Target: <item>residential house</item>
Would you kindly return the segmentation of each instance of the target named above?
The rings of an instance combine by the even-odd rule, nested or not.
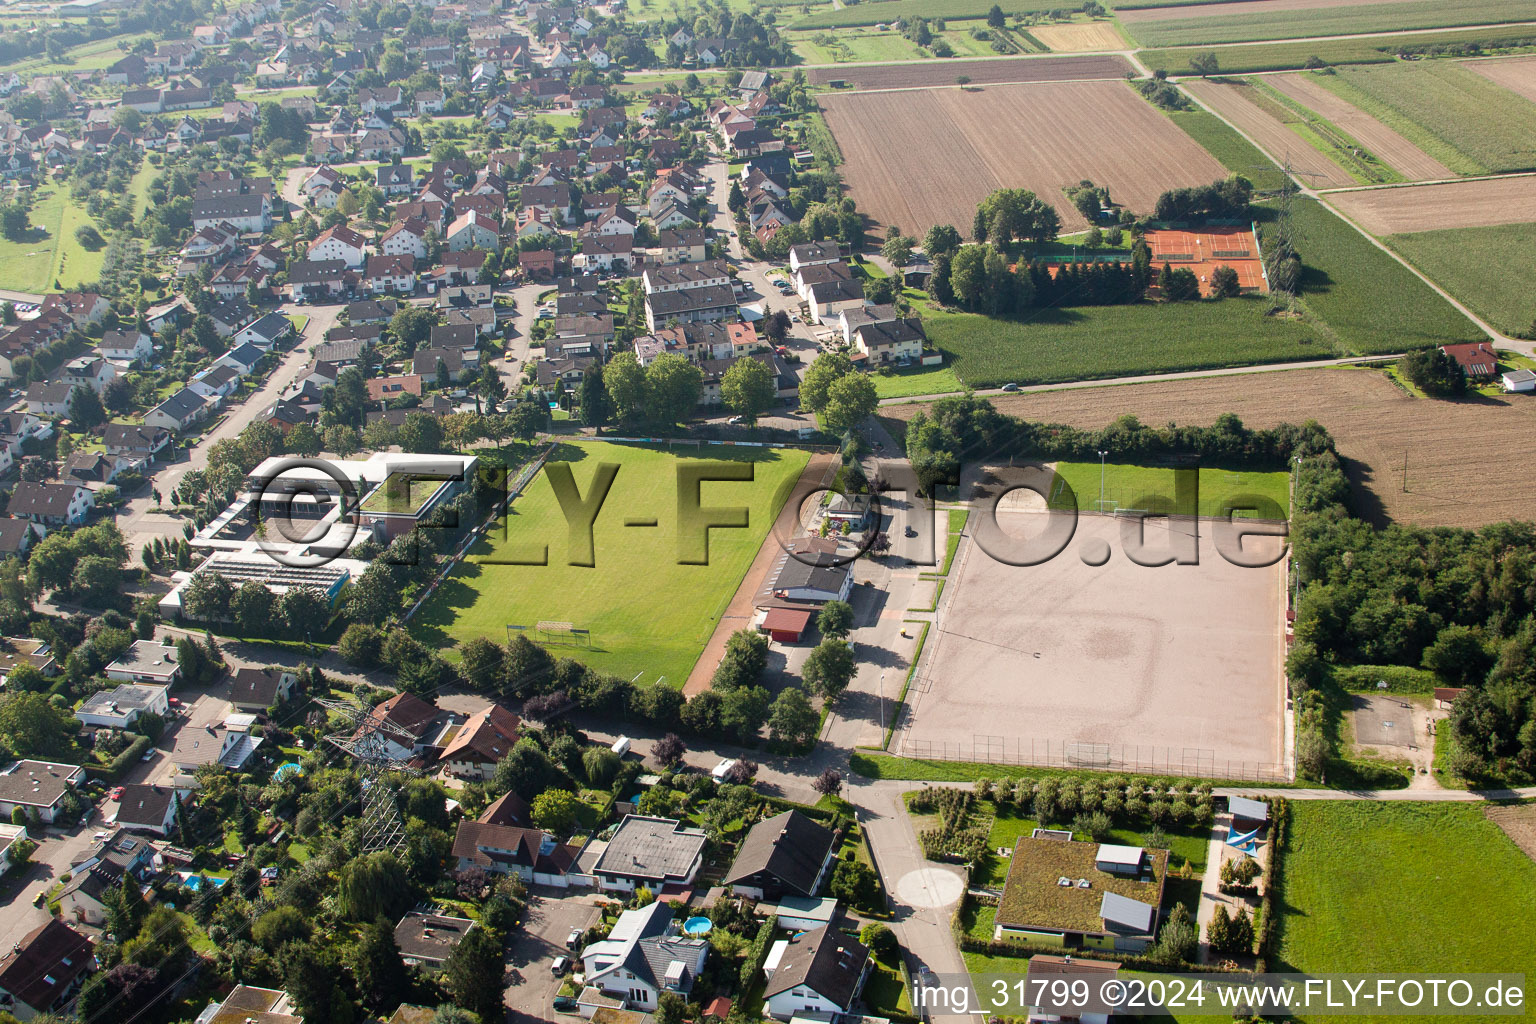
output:
[[[142,464],[153,460],[170,449],[172,433],[169,429],[150,425],[120,424],[106,424],[103,440],[104,447],[108,454],[123,456]]]
[[[227,365],[216,363],[196,373],[188,382],[188,387],[212,406],[218,406],[223,399],[234,393],[238,387],[240,376],[235,369]]]
[[[814,242],[792,246],[789,251],[789,266],[791,274],[797,274],[803,266],[821,265],[844,262],[840,246],[834,242]]]
[[[429,969],[441,968],[464,937],[476,925],[473,920],[412,910],[407,913],[394,929],[394,941],[406,965],[425,967]]]
[[[315,261],[305,260],[289,265],[288,272],[290,297],[297,302],[338,298],[355,288],[356,275],[349,272],[346,262],[338,260]]]
[[[659,896],[665,887],[684,888],[692,883],[701,865],[706,838],[701,830],[685,827],[679,820],[630,814],[625,816],[593,867],[593,873],[599,888],[610,891],[629,892],[643,886]]]
[[[83,702],[75,711],[75,717],[86,725],[104,728],[127,729],[144,713],[166,717],[169,711],[168,692],[164,686],[125,683],[114,688],[99,690]]]
[[[32,543],[39,536],[37,527],[26,520],[0,516],[0,557],[22,556],[29,550]],[[11,457],[8,450],[0,448],[0,464]],[[4,683],[4,670],[0,667],[0,683]]]
[[[193,230],[227,223],[242,232],[264,233],[272,227],[270,198],[264,193],[214,196],[194,200],[191,213]]]
[[[787,895],[816,896],[829,875],[836,853],[838,835],[801,811],[792,809],[762,820],[752,827],[738,849],[736,856],[721,884],[732,886],[736,894],[760,901],[766,899],[777,900]]]
[[[29,412],[49,418],[62,418],[69,415],[69,404],[76,386],[63,381],[42,381],[30,384],[25,394],[25,399]]]
[[[119,475],[137,467],[133,459],[97,451],[75,451],[65,460],[60,469],[59,475],[62,481],[80,485],[96,492],[116,481]]]
[[[459,777],[488,780],[494,772],[497,764],[507,756],[519,735],[520,720],[518,716],[496,704],[491,705],[472,715],[460,726],[439,756],[439,763],[444,764],[449,772]]]
[[[705,230],[701,228],[678,228],[660,231],[657,239],[663,264],[671,264],[704,261],[708,253],[708,242]]]
[[[335,225],[323,231],[307,248],[307,259],[314,262],[340,260],[348,267],[355,268],[363,266],[366,259],[366,238],[358,232],[344,225]]]
[[[797,1016],[813,1014],[824,1019],[836,1019],[852,1011],[873,966],[867,947],[831,923],[813,931],[773,942],[763,969],[767,981],[764,991],[763,1013],[775,1019],[787,1021]]]
[[[810,285],[806,290],[805,299],[810,309],[811,319],[818,324],[834,320],[839,313],[845,310],[861,308],[866,302],[862,282],[855,279],[835,279]]]
[[[670,906],[659,900],[642,908],[623,911],[605,939],[587,945],[582,951],[581,960],[586,985],[609,997],[621,1000],[626,1008],[649,1012],[656,1010],[662,992],[674,992],[686,1001],[707,959],[710,947],[706,939],[683,936],[678,929]]]
[[[195,392],[189,388],[183,388],[146,413],[144,417],[145,426],[153,428],[161,428],[174,432],[181,432],[208,412],[209,408],[206,402]]]
[[[232,346],[237,347],[248,343],[264,350],[270,350],[294,334],[293,323],[281,313],[266,313],[243,327],[233,335]]]
[[[365,286],[375,295],[394,293],[408,295],[416,290],[416,256],[406,253],[377,255],[368,258],[364,278]]]
[[[152,338],[150,334],[136,330],[107,330],[96,347],[103,358],[124,364],[130,364],[143,360],[148,360],[153,354]]]
[[[427,241],[428,228],[426,223],[418,218],[411,218],[393,223],[380,238],[379,251],[387,255],[409,255],[420,261],[424,261],[428,254]]]
[[[152,833],[163,837],[169,835],[174,827],[179,805],[174,788],[155,785],[135,785],[124,785],[113,822],[121,828]]]
[[[408,693],[399,693],[375,706],[372,717],[389,723],[388,736],[383,732],[379,733],[386,751],[391,758],[407,760],[424,750],[440,729],[443,713],[437,708]]]
[[[289,697],[297,681],[295,672],[278,667],[255,668],[245,667],[235,671],[231,683],[229,700],[237,710],[261,714]]]
[[[110,309],[110,303],[100,294],[88,292],[67,292],[46,295],[39,309],[44,313],[52,309],[59,309],[78,327],[83,329],[86,325],[99,322]]]
[[[683,323],[698,321],[715,321],[735,318],[739,313],[734,288],[725,284],[711,284],[702,286],[647,293],[644,299],[648,331],[654,333],[662,326],[674,320]]]
[[[51,824],[62,813],[64,799],[74,788],[82,784],[86,776],[82,766],[23,759],[0,771],[0,818],[11,820],[18,807],[45,824]]]
[[[50,918],[23,936],[0,960],[0,996],[10,1012],[23,1022],[44,1014],[63,1010],[75,997],[86,977],[96,967],[90,940],[59,920]]]
[[[1441,351],[1453,359],[1469,379],[1480,382],[1489,380],[1496,376],[1498,367],[1498,355],[1487,341],[1441,346]]]
[[[180,668],[177,661],[175,648],[154,640],[136,640],[125,653],[108,665],[104,671],[108,678],[127,682],[144,683],[165,687],[173,687],[180,678]]]
[[[266,353],[260,348],[252,343],[246,342],[221,355],[215,364],[229,367],[242,377],[251,375],[260,361]]]
[[[1169,855],[1166,850],[1118,846],[1030,835],[1019,837],[1010,860],[1007,879],[995,918],[994,941],[1015,940],[1037,945],[1055,945],[1109,951],[1142,952],[1155,940]],[[1056,897],[1042,904],[1033,894],[1055,886]]]
[[[85,487],[69,483],[53,483],[22,480],[12,490],[7,511],[10,516],[27,520],[45,528],[81,525],[96,503],[93,493]]]
[[[920,321],[914,318],[899,318],[892,320],[861,325],[854,331],[854,346],[860,356],[871,366],[893,363],[917,362],[921,357],[925,338]]]
[[[456,218],[449,226],[444,236],[447,248],[451,251],[460,251],[472,248],[494,251],[500,251],[500,229],[497,223],[474,210],[468,210]]]
[[[628,271],[633,261],[633,236],[629,234],[617,234],[606,236],[596,234],[584,233],[580,236],[581,252],[573,258],[573,263],[578,269],[610,271]]]
[[[459,382],[479,374],[479,352],[454,348],[436,349],[428,348],[419,350],[413,356],[412,373],[426,379],[436,382],[439,375],[439,362],[445,368],[450,381]]]

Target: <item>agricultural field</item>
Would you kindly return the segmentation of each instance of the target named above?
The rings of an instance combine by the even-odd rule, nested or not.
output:
[[[1203,147],[1231,173],[1244,176],[1260,191],[1275,191],[1284,187],[1285,177],[1282,170],[1269,157],[1217,116],[1206,110],[1165,111],[1181,129]]]
[[[891,23],[910,17],[951,20],[985,18],[993,4],[992,0],[886,0],[880,3],[858,4],[822,10],[794,21],[787,21],[788,27],[796,29],[825,29]],[[1063,8],[1057,0],[994,0],[1005,14],[1036,14]]]
[[[33,227],[28,238],[18,241],[0,239],[0,278],[8,289],[34,293],[52,290],[55,279],[65,288],[97,280],[100,274],[105,249],[94,252],[84,249],[74,237],[79,227],[95,224],[83,207],[75,203],[63,187],[44,185],[39,190],[29,218]]]
[[[1383,241],[1503,333],[1528,334],[1536,323],[1536,246],[1536,223],[1515,224],[1388,235]]]
[[[837,30],[787,31],[784,35],[804,62],[811,65],[850,62],[902,61],[936,59],[890,26],[880,30],[873,26]],[[935,37],[944,39],[956,55],[964,57],[994,55],[990,43],[974,39],[959,25],[953,23],[943,33],[935,33]]]
[[[1484,340],[1484,335],[1475,325],[1416,276],[1316,200],[1297,200],[1293,206],[1293,235],[1304,264],[1300,295],[1306,307],[1324,322],[1342,350],[1357,354],[1394,353],[1433,345]]]
[[[985,59],[931,61],[912,64],[889,64],[842,68],[810,68],[806,77],[812,85],[824,85],[832,81],[843,81],[851,88],[860,90],[907,89],[956,85],[961,76],[976,86],[1029,82],[1057,82],[1123,79],[1133,68],[1118,54],[1074,57],[1005,57]],[[902,0],[887,0],[887,4]]]
[[[1524,0],[1462,0],[1454,5],[1432,0],[1242,0],[1238,2],[1183,8],[1152,8],[1119,12],[1121,23],[1144,46],[1232,43],[1393,31],[1497,24],[1531,20],[1530,5]]]
[[[1509,92],[1457,62],[1423,61],[1379,67],[1340,68],[1333,76],[1318,76],[1318,83],[1382,122],[1461,175],[1536,169],[1536,152],[1530,141],[1536,134],[1536,104]]]
[[[1372,233],[1380,236],[1458,227],[1483,227],[1504,224],[1536,222],[1536,177],[1511,177],[1336,193],[1328,195],[1328,202]]]
[[[567,565],[567,525],[547,476],[541,473],[512,504],[505,536],[479,543],[412,620],[412,629],[429,647],[447,648],[479,635],[503,641],[507,624],[533,625],[540,620],[564,621],[591,630],[592,650],[555,648],[599,670],[654,684],[661,676],[673,687],[683,684],[760,547],[779,508],[806,463],[807,453],[794,450],[705,449],[707,459],[753,462],[755,475],[752,482],[709,482],[701,487],[705,507],[748,506],[750,528],[709,530],[708,565],[678,565],[677,468],[698,458],[654,449],[603,443],[564,445],[556,459],[569,462],[580,494],[587,496],[599,463],[616,462],[620,467],[594,529],[594,568]],[[549,565],[496,564],[496,559],[535,559],[547,544]],[[655,518],[655,527],[626,529],[626,520]]]
[[[1059,422],[1087,429],[1103,428],[1121,414],[1135,415],[1148,424],[1210,425],[1222,412],[1232,412],[1254,428],[1318,418],[1334,437],[1350,478],[1355,511],[1372,521],[1473,528],[1504,520],[1530,517],[1530,481],[1503,468],[1527,457],[1536,427],[1536,404],[1525,395],[1478,397],[1456,402],[1412,398],[1378,369],[1342,368],[1307,369],[1133,384],[990,397],[999,411],[1038,422]],[[882,407],[881,414],[895,433],[922,404]]]
[[[1269,301],[1261,297],[1208,302],[1036,310],[1028,320],[994,319],[971,313],[925,313],[922,321],[930,339],[951,360],[954,373],[969,387],[988,387],[1010,382],[1029,384],[1171,372],[1225,366],[1331,358],[1336,353],[1314,324],[1302,320],[1288,321],[1268,315]]]
[[[1484,60],[1472,60],[1464,62],[1463,66],[1497,85],[1536,103],[1536,57],[1513,57]]]
[[[1181,82],[1182,87],[1199,102],[1230,123],[1275,159],[1282,162],[1288,159],[1300,178],[1310,186],[1320,188],[1348,187],[1358,183],[1346,169],[1327,157],[1284,122],[1276,104],[1266,104],[1265,99],[1252,85],[1200,80]]]
[[[1086,22],[1034,26],[1028,29],[1031,35],[1052,52],[1086,52],[1122,49],[1128,44],[1112,22],[1104,21]]]
[[[1404,177],[1411,180],[1430,180],[1454,177],[1452,170],[1428,155],[1400,134],[1323,87],[1318,80],[1322,77],[1309,72],[1267,76],[1264,81],[1293,100],[1327,119]]]
[[[1536,959],[1536,935],[1523,925],[1536,913],[1536,865],[1485,814],[1482,804],[1332,801],[1296,801],[1291,804],[1292,824],[1282,877],[1276,970],[1405,973],[1420,971],[1522,972]],[[1415,941],[1402,942],[1406,930],[1411,930]]]
[[[1174,75],[1195,74],[1189,62],[1197,55],[1209,53],[1216,57],[1223,73],[1303,69],[1313,56],[1331,65],[1392,63],[1399,52],[1429,52],[1434,48],[1445,48],[1467,53],[1517,52],[1536,46],[1536,30],[1528,25],[1503,25],[1406,34],[1208,47],[1190,46],[1142,50],[1137,56],[1149,69],[1165,71]]]
[[[886,93],[824,94],[821,99],[826,119],[845,158],[844,178],[859,206],[877,221],[919,236],[934,224],[949,223],[968,233],[977,203],[998,187],[1026,187],[1057,207],[1064,232],[1089,226],[1061,190],[1086,178],[1109,188],[1114,200],[1136,212],[1149,213],[1158,195],[1167,188],[1207,183],[1226,176],[1222,166],[1122,82],[1078,82],[988,87],[983,90],[936,89]]]

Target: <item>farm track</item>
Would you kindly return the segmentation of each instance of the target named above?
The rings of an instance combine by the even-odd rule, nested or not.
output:
[[[1479,227],[1516,223],[1536,222],[1536,174],[1452,182],[1328,193],[1326,201],[1376,236],[1453,228]]]
[[[890,64],[834,65],[806,68],[808,81],[815,86],[839,79],[855,89],[871,90],[954,86],[959,76],[967,76],[973,86],[1033,82],[1053,82],[1121,79],[1134,67],[1119,53],[1080,56],[1037,56],[969,59]]]
[[[1325,118],[1350,135],[1378,158],[1405,177],[1415,180],[1433,180],[1455,177],[1454,172],[1393,129],[1318,84],[1306,72],[1265,76],[1265,82]]]
[[[1463,66],[1505,89],[1536,104],[1536,55],[1485,60],[1463,61]]]
[[[1086,178],[1109,188],[1115,202],[1145,214],[1165,189],[1204,183],[1223,177],[1226,170],[1197,144],[1121,82],[1073,82],[999,86],[979,91],[927,89],[903,92],[832,94],[821,98],[826,119],[845,156],[844,178],[860,206],[879,222],[919,235],[935,224],[950,223],[968,232],[977,203],[998,187],[1027,187],[1057,208],[1064,232],[1085,229],[1086,222],[1061,190]]]
[[[1319,152],[1284,124],[1252,101],[1244,90],[1251,87],[1209,81],[1185,79],[1179,84],[1199,102],[1230,123],[1278,161],[1289,160],[1305,184],[1319,188],[1347,187],[1358,183],[1344,169]]]
[[[1530,517],[1530,485],[1524,475],[1506,470],[1527,458],[1536,421],[1536,403],[1521,395],[1446,401],[1410,398],[1381,372],[1358,368],[1331,368],[1118,385],[1109,393],[1104,389],[1064,390],[988,398],[999,411],[1035,422],[1058,422],[1090,429],[1102,428],[1122,414],[1133,414],[1146,423],[1210,424],[1222,412],[1233,412],[1250,426],[1264,427],[1316,418],[1332,433],[1352,483],[1357,512],[1378,523],[1386,520],[1430,526],[1476,527],[1505,520]],[[881,418],[906,422],[923,404],[882,407]],[[1407,454],[1406,491],[1402,473]]]

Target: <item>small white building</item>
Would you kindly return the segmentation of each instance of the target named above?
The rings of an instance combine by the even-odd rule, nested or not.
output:
[[[151,714],[163,717],[169,714],[168,693],[166,686],[126,683],[112,689],[98,691],[80,705],[74,716],[84,724],[101,727],[127,729],[142,715]]]
[[[161,687],[169,687],[180,679],[180,670],[176,660],[176,648],[151,640],[137,640],[120,658],[108,665],[105,671],[108,678],[129,682],[154,684]]]
[[[1536,370],[1522,368],[1501,374],[1501,382],[1503,390],[1510,393],[1527,393],[1536,391]]]

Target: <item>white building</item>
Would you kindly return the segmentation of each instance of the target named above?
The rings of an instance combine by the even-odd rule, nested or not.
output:
[[[130,726],[143,714],[152,714],[164,717],[168,715],[169,709],[167,687],[158,685],[125,684],[112,689],[98,691],[80,705],[75,712],[76,718],[86,725],[124,729]]]

